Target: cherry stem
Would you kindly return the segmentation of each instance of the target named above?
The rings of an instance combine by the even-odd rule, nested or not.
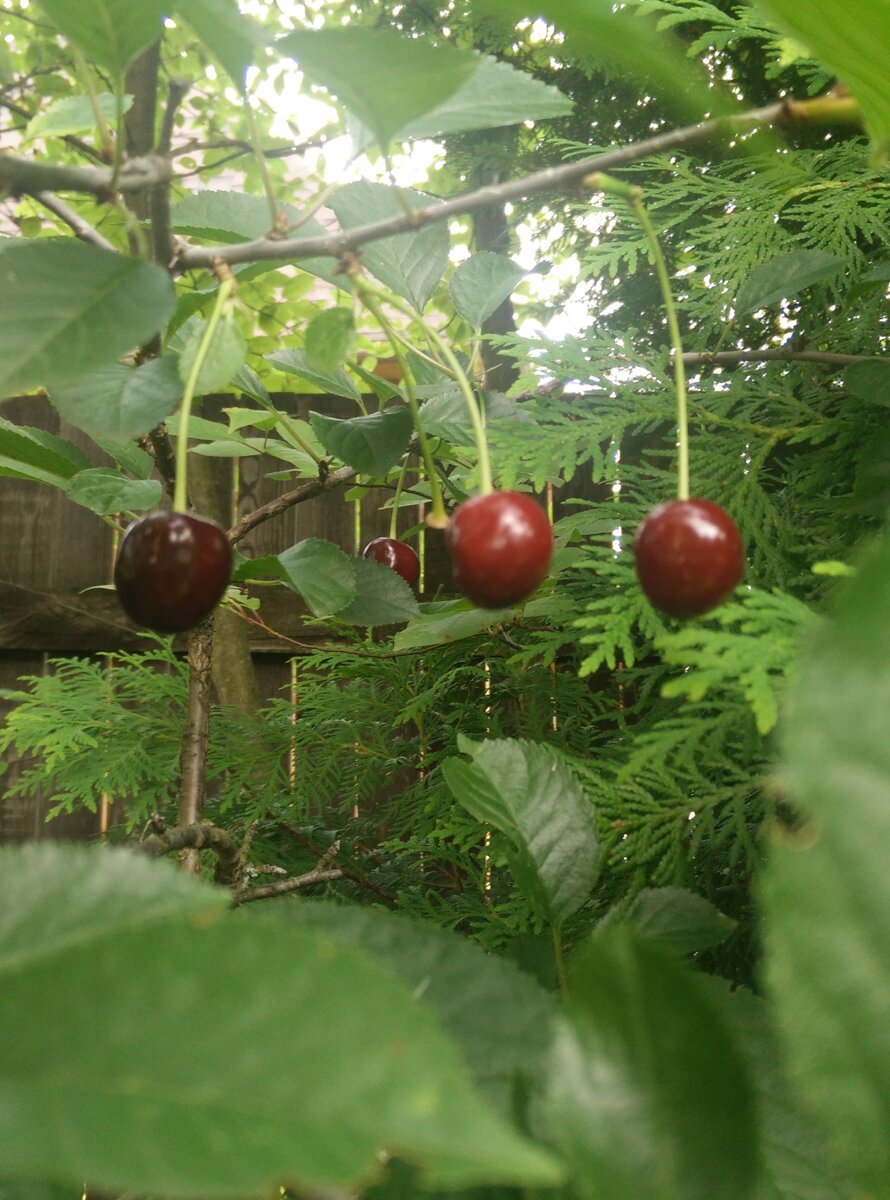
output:
[[[584,177],[583,184],[593,190],[619,196],[628,202],[647,240],[655,267],[665,309],[672,350],[677,413],[678,476],[677,496],[681,500],[689,499],[689,447],[686,378],[679,324],[666,263],[659,241],[644,204],[642,189],[602,173],[595,173]]]
[[[394,540],[398,539],[397,529],[400,501],[407,475],[408,465],[407,457],[403,462],[400,470],[392,504],[392,509],[389,532],[389,537]]]
[[[219,322],[234,286],[234,280],[230,275],[222,280],[211,314],[208,320],[188,375],[179,412],[179,422],[176,443],[176,465],[173,504],[174,511],[186,512],[188,507],[187,492],[188,426],[200,374],[215,334]]]
[[[246,87],[242,92],[242,98],[248,130],[249,139],[260,174],[265,195],[271,218],[270,232],[274,233],[279,232],[279,209],[266,158],[261,146],[255,114]]]
[[[362,302],[377,321],[387,336],[401,371],[405,397],[410,410],[430,488],[431,511],[427,521],[435,527],[444,527],[448,520],[438,476],[430,444],[423,426],[417,399],[415,380],[401,341],[379,302],[377,289],[353,267],[350,272],[356,291]],[[397,515],[394,509],[393,521]]]

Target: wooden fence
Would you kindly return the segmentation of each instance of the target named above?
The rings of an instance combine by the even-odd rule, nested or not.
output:
[[[88,510],[71,502],[60,489],[0,476],[0,688],[15,688],[20,676],[45,674],[52,656],[91,656],[141,646],[138,631],[123,614],[112,590],[90,590],[111,580],[114,543],[112,528]],[[388,494],[377,488],[358,502],[347,501],[340,489],[291,508],[261,525],[240,544],[250,557],[274,554],[307,537],[323,538],[354,554],[371,538],[389,533],[390,514],[381,508]],[[232,522],[294,485],[267,477],[285,465],[279,460],[259,455],[239,458],[203,458],[219,519]],[[0,844],[45,838],[84,839],[97,833],[97,818],[88,812],[44,822],[49,800],[30,801],[7,794],[23,765],[10,758],[0,776]],[[108,465],[95,444],[61,419],[46,400],[30,398],[5,403],[3,417],[66,438],[82,449],[94,465]],[[275,695],[289,682],[292,653],[280,639],[253,629],[249,641],[262,699]],[[319,630],[306,622],[306,611],[291,591],[269,588],[263,595],[262,617],[271,628],[309,645],[320,640]],[[334,397],[285,395],[275,397],[277,406],[304,420],[313,409],[334,416],[355,416],[354,403]],[[435,535],[425,539],[425,592],[449,583],[450,571],[442,537]],[[232,398],[206,400],[203,415],[212,419]],[[419,509],[403,509],[399,527],[404,530],[418,523]],[[589,493],[589,488],[575,483],[559,499]],[[4,719],[10,703],[0,698],[0,720]]]

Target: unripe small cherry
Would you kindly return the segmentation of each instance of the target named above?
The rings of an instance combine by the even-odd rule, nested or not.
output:
[[[213,521],[183,512],[155,511],[129,525],[121,539],[114,569],[114,581],[121,607],[135,622],[159,633],[179,633],[192,628],[210,613],[225,593],[232,572],[232,549],[225,531]]]
[[[669,616],[683,620],[703,614],[723,602],[740,582],[744,568],[744,547],[741,535],[731,516],[721,507],[712,501],[696,498],[671,501],[658,505],[649,512],[637,530],[634,540],[636,570],[642,590],[654,607]]]
[[[546,576],[553,552],[553,533],[548,517],[539,504],[527,494],[505,491],[476,496],[456,507],[445,532],[446,543],[453,561],[455,582],[460,591],[475,604],[484,608],[499,608],[516,604],[531,594]]]
[[[412,588],[416,588],[420,574],[420,562],[417,554],[410,546],[393,538],[385,537],[378,537],[367,544],[362,551],[362,557],[376,561],[392,569]]]

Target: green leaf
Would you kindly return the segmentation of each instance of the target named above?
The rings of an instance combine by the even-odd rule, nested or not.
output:
[[[61,416],[95,438],[105,438],[121,442],[146,434],[167,417],[179,403],[183,391],[175,359],[168,357],[149,361],[136,368],[117,363],[110,363],[69,384],[51,390],[50,399]]]
[[[781,777],[783,789],[808,823],[795,832],[776,833],[763,883],[768,981],[790,1067],[803,1096],[828,1133],[839,1159],[863,1192],[881,1195],[890,1191],[890,1028],[885,1003],[890,990],[890,875],[887,870],[886,847],[890,842],[890,750],[884,717],[890,698],[890,682],[885,667],[890,649],[890,541],[886,540],[864,562],[844,593],[834,621],[822,627],[804,655],[788,703]]]
[[[758,7],[781,28],[785,29],[811,50],[823,65],[838,76],[860,104],[870,136],[885,150],[890,138],[890,94],[881,65],[890,51],[890,16],[884,4],[870,5],[856,10],[855,20],[851,20],[851,10],[844,0],[760,0]]]
[[[357,593],[355,561],[334,544],[320,539],[310,538],[296,544],[279,555],[246,561],[237,568],[233,577],[236,581],[269,577],[279,579],[301,595],[315,616],[322,617],[331,616],[351,604]]]
[[[239,88],[243,87],[245,74],[254,61],[255,48],[269,41],[261,27],[241,14],[235,0],[178,0],[176,7],[203,43],[215,56]]]
[[[154,460],[151,455],[134,444],[128,443],[119,443],[94,436],[93,440],[119,467],[139,479],[149,479],[154,469]]]
[[[577,911],[588,899],[596,877],[599,854],[595,821],[591,805],[573,771],[546,745],[507,739],[492,739],[475,744],[461,737],[460,747],[472,756],[472,764],[453,757],[443,761],[443,775],[453,795],[478,821],[498,828],[507,836],[515,851],[511,865],[519,885],[556,925]]]
[[[230,244],[256,240],[267,236],[270,231],[270,213],[268,203],[264,197],[252,196],[241,192],[208,189],[198,191],[177,202],[172,208],[171,219],[173,231],[186,236],[209,241]],[[283,206],[283,211],[296,220],[299,211],[291,206]],[[325,232],[319,224],[317,232]],[[300,232],[308,233],[304,226]]]
[[[882,407],[890,407],[890,363],[875,361],[864,361],[847,366],[844,370],[843,380],[848,390],[857,397]]]
[[[352,310],[344,307],[333,307],[320,312],[310,322],[305,333],[305,351],[307,363],[315,369],[327,372],[334,372],[348,359],[355,349],[356,333]]]
[[[375,135],[384,149],[396,133],[412,120],[433,110],[461,87],[479,67],[479,57],[446,44],[432,45],[428,42],[410,38],[394,30],[350,26],[315,30],[300,30],[288,35],[277,43],[278,52],[294,57],[306,77],[330,92]]]
[[[23,138],[24,143],[38,138],[59,137],[93,131],[96,127],[96,116],[89,96],[69,96],[54,100],[28,123]],[[108,123],[113,126],[117,116],[116,99],[111,93],[98,93],[96,99]],[[125,96],[122,111],[128,112],[133,102],[133,96]]]
[[[578,1196],[594,1200],[748,1200],[757,1167],[754,1105],[745,1067],[718,1008],[699,979],[670,952],[617,928],[582,949],[572,961],[567,1016],[559,1029],[543,1105],[544,1129],[571,1166]]]
[[[360,557],[351,561],[355,571],[356,593],[355,599],[346,607],[336,611],[338,619],[357,625],[371,627],[397,624],[409,621],[418,614],[419,608],[412,589],[397,573],[387,566]]]
[[[362,265],[381,282],[422,312],[443,277],[448,264],[450,240],[445,222],[436,222],[418,230],[378,240],[363,246]],[[360,181],[337,189],[331,197],[330,206],[344,230],[402,215],[406,206],[411,209],[430,208],[442,201],[414,190],[399,190],[382,184]]]
[[[477,635],[502,623],[511,621],[516,611],[512,609],[494,610],[481,609],[463,600],[454,600],[437,606],[434,612],[425,612],[414,620],[403,630],[396,634],[394,645],[395,650],[417,649],[422,647],[441,645]]]
[[[410,411],[403,407],[345,420],[339,420],[314,412],[310,414],[310,422],[313,430],[327,451],[362,474],[378,478],[386,477],[387,470],[401,460],[408,448],[414,430]]]
[[[738,314],[743,314],[795,296],[811,285],[837,274],[845,265],[845,261],[838,256],[817,250],[799,250],[779,255],[757,267],[745,281],[737,296],[735,308]]]
[[[619,923],[628,925],[639,933],[655,940],[681,954],[687,954],[710,948],[723,942],[736,928],[737,922],[721,913],[718,909],[702,896],[682,888],[666,886],[654,888],[646,888],[639,892],[625,912],[618,909],[610,911],[597,927],[601,930]]]
[[[0,240],[0,281],[6,294],[17,299],[0,307],[0,397],[42,386],[49,389],[73,383],[98,367],[115,361],[120,355],[146,342],[160,330],[176,305],[173,286],[167,273],[157,266],[71,240],[22,241],[9,238]]]
[[[244,365],[247,353],[246,342],[233,313],[227,312],[220,317],[199,372],[195,392],[199,396],[218,391],[227,385]],[[179,357],[178,368],[180,378],[185,384],[195,362],[208,322],[197,318],[191,318],[182,329],[187,339]]]
[[[66,440],[54,437],[42,430],[14,424],[0,417],[0,474],[64,487],[67,480],[90,465],[82,451]]]
[[[164,0],[141,0],[135,4],[130,0],[40,0],[41,8],[62,33],[83,51],[88,60],[106,68],[121,78],[129,61],[162,33],[162,20],[171,6]]]
[[[300,900],[278,908],[275,915],[362,947],[401,976],[422,1003],[433,1008],[462,1051],[463,1059],[477,1086],[506,1114],[511,1110],[515,1076],[538,1077],[543,1071],[553,1034],[554,1002],[550,995],[509,961],[485,953],[478,944],[433,924],[384,911],[317,901]]]
[[[112,468],[92,468],[80,472],[69,481],[65,490],[70,499],[100,515],[107,515],[124,511],[143,511],[151,509],[159,503],[163,493],[162,484],[156,480],[129,480]]]
[[[70,857],[81,869],[59,881],[51,872],[59,853],[28,855],[29,872],[11,870],[21,886],[8,896],[0,928],[0,1039],[4,1047],[0,1076],[0,1171],[5,1176],[55,1180],[110,1191],[225,1200],[272,1193],[285,1179],[302,1192],[357,1190],[379,1173],[380,1153],[393,1150],[422,1167],[425,1186],[454,1187],[488,1182],[555,1183],[561,1174],[550,1156],[512,1131],[473,1091],[454,1046],[402,982],[360,950],[324,934],[218,910],[227,895],[194,881],[194,903],[164,901],[173,912],[138,918],[132,890],[144,901],[146,865],[164,888],[179,891],[167,866],[141,863],[129,853],[104,851]],[[101,997],[102,1020],[95,1020],[96,996]],[[49,935],[38,918],[50,915]],[[61,922],[68,938],[53,935]]]
[[[308,365],[304,349],[293,348],[279,351],[267,356],[265,360],[276,369],[289,374],[293,374],[310,383],[326,394],[341,396],[359,401],[362,397],[353,381],[342,368],[332,372],[322,372]]]
[[[485,321],[510,295],[526,272],[506,256],[482,250],[460,264],[451,279],[449,287],[456,310],[474,329],[480,330]]]
[[[423,139],[476,130],[506,126],[529,120],[539,120],[569,115],[574,107],[571,99],[558,89],[508,64],[483,55],[476,71],[457,91],[431,111],[407,123],[397,130],[398,140]],[[353,140],[362,147],[371,141],[371,136],[360,129],[354,129]]]

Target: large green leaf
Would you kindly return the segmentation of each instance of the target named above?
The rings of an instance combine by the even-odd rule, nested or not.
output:
[[[269,1194],[285,1180],[304,1193],[357,1187],[379,1173],[381,1155],[390,1150],[421,1166],[426,1183],[450,1188],[486,1182],[552,1183],[560,1172],[549,1156],[515,1133],[474,1093],[453,1044],[404,983],[360,950],[319,932],[220,911],[213,888],[192,882],[195,900],[161,901],[174,911],[162,918],[149,900],[147,920],[137,918],[126,867],[144,868],[122,851],[74,852],[58,879],[59,852],[28,854],[25,869],[10,868],[18,887],[9,890],[0,928],[0,1176],[81,1184],[89,1179],[93,1188],[208,1200]],[[160,891],[170,887],[171,871],[152,863]],[[81,917],[76,927],[54,910],[70,906]],[[140,902],[148,890],[142,877],[137,882]],[[37,921],[49,914],[50,935]],[[62,920],[68,937],[53,936]],[[23,947],[22,926],[32,934]]]
[[[112,468],[93,468],[80,472],[69,481],[65,490],[70,499],[100,515],[107,515],[124,511],[145,511],[154,507],[160,502],[163,492],[163,487],[159,480],[135,480],[127,479]]]
[[[401,976],[423,1003],[431,1006],[462,1050],[465,1064],[477,1084],[505,1113],[510,1110],[516,1076],[538,1077],[542,1073],[552,1038],[555,1007],[550,995],[509,961],[485,953],[476,943],[432,924],[380,910],[301,900],[278,908],[275,914],[363,947]]]
[[[428,42],[410,38],[394,30],[350,26],[315,30],[300,30],[290,34],[276,44],[280,52],[294,57],[303,73],[311,80],[327,89],[370,130],[384,147],[410,121],[433,110],[461,87],[478,68],[480,59],[475,55],[447,44],[432,45]]]
[[[43,430],[15,424],[0,417],[0,475],[22,478],[61,487],[76,473],[89,467],[90,463],[81,450],[66,440],[54,437]]]
[[[263,197],[249,195],[241,192],[204,189],[183,198],[173,206],[171,214],[172,227],[175,232],[204,240],[231,244],[259,239],[269,234],[271,222],[268,201]],[[324,229],[315,222],[312,229],[301,226],[301,235],[324,234]],[[300,211],[286,204],[280,211],[297,220]]]
[[[464,600],[454,600],[436,604],[431,612],[424,608],[423,615],[414,620],[407,628],[396,635],[394,648],[398,650],[415,649],[428,646],[442,645],[469,637],[476,636],[500,623],[511,621],[516,612],[512,609],[494,610],[482,609]]]
[[[92,100],[86,96],[67,96],[55,100],[30,120],[26,128],[23,141],[30,141],[38,138],[59,137],[93,131],[96,126],[96,116]],[[116,98],[110,93],[104,92],[97,95],[96,100],[107,122],[113,126],[116,117]],[[129,111],[134,97],[128,96],[124,98],[123,111]]]
[[[510,864],[518,883],[540,907],[549,920],[557,924],[578,910],[588,900],[596,876],[599,854],[594,812],[575,774],[545,745],[510,739],[492,739],[476,744],[461,736],[460,748],[473,757],[471,763],[453,757],[443,761],[443,774],[454,797],[477,819],[504,832],[514,849]]]
[[[331,372],[321,371],[309,365],[304,350],[292,347],[266,356],[266,361],[276,369],[289,374],[293,374],[317,387],[323,392],[356,400],[360,400],[360,392],[348,374],[341,368]]]
[[[890,749],[885,718],[890,698],[890,678],[886,669],[890,648],[890,541],[885,540],[863,565],[839,605],[835,620],[822,628],[805,655],[788,703],[782,771],[783,787],[808,823],[795,832],[777,833],[763,883],[768,979],[790,1065],[805,1097],[829,1133],[839,1157],[863,1191],[876,1195],[890,1194],[890,1023],[887,1018],[887,997],[890,993],[890,873],[887,869],[887,847],[890,843]]]
[[[837,274],[845,264],[843,258],[818,250],[797,250],[779,255],[757,267],[745,281],[739,292],[735,306],[738,313],[742,314],[797,295],[808,286]]]
[[[473,255],[459,265],[450,281],[449,287],[457,312],[478,331],[485,321],[512,292],[526,272],[506,256],[483,250]]]
[[[310,415],[312,429],[327,451],[362,474],[378,478],[384,477],[389,469],[401,460],[408,448],[414,428],[410,411],[403,407],[341,421],[315,412]]]
[[[736,928],[737,922],[726,916],[701,895],[682,888],[665,886],[642,889],[626,909],[619,908],[609,912],[600,924],[600,930],[617,923],[623,923],[681,954],[704,950],[723,942]]]
[[[349,605],[337,611],[337,618],[356,625],[373,627],[397,624],[409,621],[418,614],[419,610],[413,591],[401,577],[389,567],[363,558],[351,560],[355,575],[356,595]]]
[[[246,342],[233,312],[229,311],[222,314],[214,330],[199,370],[194,394],[199,396],[221,390],[229,383],[245,364],[247,349]],[[184,382],[188,379],[195,363],[208,326],[208,321],[192,316],[177,335],[184,343],[179,356],[178,369],[180,378]]]
[[[41,7],[58,29],[81,49],[89,60],[107,68],[114,74],[121,77],[130,59],[156,39],[162,33],[162,19],[171,8],[167,0],[120,0],[40,0]]]
[[[418,230],[375,241],[366,245],[362,252],[362,263],[375,277],[422,312],[447,269],[450,240],[445,222],[437,222]],[[382,184],[360,181],[337,189],[331,198],[330,205],[342,227],[346,230],[403,214],[405,206],[416,209],[432,207],[440,201],[416,191],[400,190]]]
[[[340,305],[322,310],[310,321],[305,333],[305,351],[308,364],[315,369],[326,371],[335,371],[353,354],[356,342],[356,329],[352,309]]]
[[[174,358],[162,358],[149,361],[138,367],[130,367],[120,363],[110,363],[67,385],[52,389],[50,396],[52,403],[64,418],[94,437],[112,439],[121,442],[146,434],[167,417],[180,401],[183,390]]]
[[[157,266],[71,240],[28,240],[0,239],[0,279],[5,293],[16,300],[0,307],[0,397],[40,386],[50,389],[71,384],[98,367],[115,361],[120,355],[144,343],[159,331],[176,306],[173,286],[167,273]]]
[[[240,13],[236,0],[178,0],[176,7],[200,39],[212,52],[239,88],[243,85],[246,71],[253,61],[256,48],[269,40],[261,27]]]
[[[278,555],[244,561],[234,573],[234,580],[256,579],[269,577],[278,579],[300,593],[315,616],[322,617],[333,615],[351,604],[357,593],[355,561],[334,544],[320,539],[310,538],[296,544]]]
[[[890,140],[890,94],[883,65],[890,53],[890,11],[884,1],[852,8],[843,0],[758,0],[757,7],[814,52],[815,56],[836,74],[858,101],[871,135],[884,150]]]
[[[695,974],[668,951],[625,930],[611,931],[580,951],[571,965],[567,1017],[559,1028],[543,1110],[545,1130],[570,1163],[578,1196],[597,1200],[748,1200],[754,1183],[757,1164],[754,1103],[745,1067],[719,1009]]]

